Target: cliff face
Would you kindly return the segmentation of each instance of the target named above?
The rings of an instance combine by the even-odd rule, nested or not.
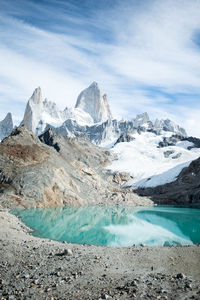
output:
[[[107,96],[106,94],[102,96],[101,93],[100,89],[97,83],[93,82],[89,87],[81,92],[77,99],[76,105],[75,107],[81,109],[90,115],[94,121],[94,123],[103,122],[107,121],[107,120],[112,118],[111,112],[110,109],[108,102]]]
[[[200,204],[200,157],[190,163],[190,165],[182,170],[175,181],[164,185],[158,186],[154,188],[138,189],[137,193],[142,196],[146,196],[150,197],[155,203],[160,204],[174,204],[174,205],[178,204],[187,205]]]
[[[110,204],[114,205],[121,202],[138,205],[151,205],[151,201],[141,199],[130,190],[125,191],[119,186],[124,182],[120,174],[117,183],[114,178],[104,167],[111,162],[112,156],[108,150],[93,145],[87,138],[81,137],[71,139],[67,139],[62,136],[56,135],[51,129],[38,138],[30,131],[25,126],[21,126],[13,131],[11,135],[0,144],[0,207],[8,208],[25,207],[23,208],[53,206],[76,205]]]
[[[40,87],[39,87],[37,88],[36,88],[28,102],[26,106],[26,107],[23,120],[22,119],[21,125],[25,125],[27,128],[33,132],[38,135],[42,132],[48,123],[50,123],[54,125],[55,126],[59,126],[63,123],[65,119],[64,116],[64,112],[60,111],[59,110],[54,102],[48,101],[47,99],[43,100],[42,96],[42,92]]]

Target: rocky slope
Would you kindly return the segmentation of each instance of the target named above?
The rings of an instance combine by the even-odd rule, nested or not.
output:
[[[9,136],[13,129],[13,125],[12,114],[10,113],[8,113],[5,118],[1,121],[0,122],[0,141],[4,139],[5,137]]]
[[[27,229],[16,217],[5,212],[0,211],[0,254],[0,299],[8,299],[25,300],[30,299],[34,300],[47,299],[57,300],[64,299],[82,299],[92,300],[109,299],[118,300],[139,299],[137,300],[156,299],[180,300],[187,299],[199,299],[200,293],[200,246],[172,247],[101,247],[70,244],[57,242],[47,239],[43,239],[34,237],[29,234]]]
[[[142,189],[138,189],[137,192],[139,195],[146,196],[150,196],[153,201],[158,204],[178,204],[189,205],[200,204],[200,157],[190,163],[190,165],[182,170],[175,181],[170,183],[152,188]]]
[[[134,194],[132,189],[123,190],[120,186],[130,178],[127,174],[111,174],[104,168],[110,163],[113,158],[108,150],[95,146],[86,137],[80,137],[71,139],[67,139],[62,136],[55,135],[53,131],[49,130],[38,138],[24,126],[15,129],[8,138],[4,139],[0,146],[0,203],[1,207],[14,208],[19,206],[24,208],[33,207],[58,206],[69,205],[85,205],[104,204],[113,205],[121,203],[136,205],[150,205],[153,203],[145,198],[141,198]]]

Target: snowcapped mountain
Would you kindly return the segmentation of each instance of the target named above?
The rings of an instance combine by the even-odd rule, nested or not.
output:
[[[108,102],[107,96],[105,93],[102,97],[101,92],[99,85],[95,82],[93,82],[90,86],[81,92],[77,99],[76,106],[74,107],[79,108],[80,108],[91,116],[95,124],[96,123],[101,122],[101,123],[106,121],[113,118],[112,117],[112,116]]]
[[[81,92],[78,97],[77,102],[75,108],[65,108],[63,112],[59,110],[55,103],[48,100],[47,99],[43,100],[42,96],[42,92],[40,87],[36,88],[28,102],[25,110],[24,117],[21,123],[22,124],[26,125],[27,128],[32,131],[38,135],[45,131],[49,126],[57,128],[61,126],[66,120],[70,120],[75,121],[78,125],[83,126],[89,126],[93,125],[98,122],[102,123],[104,121],[111,119],[111,114],[108,102],[106,95],[101,96],[101,92],[98,84],[94,82],[88,88]],[[74,135],[70,132],[70,136]]]
[[[13,125],[12,114],[10,113],[8,113],[5,118],[1,121],[0,122],[0,141],[4,139],[5,137],[9,136],[13,129]]]
[[[130,186],[135,188],[142,187],[153,187],[171,182],[175,180],[183,168],[187,167],[192,161],[200,157],[200,139],[194,139],[192,143],[191,138],[184,137],[181,135],[174,135],[172,131],[164,131],[158,133],[154,132],[145,132],[129,134],[125,140],[118,140],[116,144],[114,145],[113,150],[117,158],[109,168],[113,172],[127,172],[133,177],[126,184],[125,186]]]
[[[59,110],[54,102],[48,101],[46,98],[43,102],[41,88],[39,87],[37,88],[36,88],[28,102],[25,110],[24,117],[21,124],[23,124],[30,130],[37,134],[40,134],[45,129],[46,125],[47,124],[51,124],[54,126],[60,126],[64,121],[64,117],[63,112],[59,111]]]
[[[188,137],[184,129],[169,119],[151,121],[147,112],[140,114],[131,120],[117,120],[112,118],[107,96],[102,94],[97,82],[93,82],[90,86],[81,92],[77,99],[75,108],[65,108],[64,111],[60,111],[55,103],[42,98],[41,88],[36,89],[27,104],[22,123],[29,129],[38,135],[44,132],[49,128],[53,128],[54,132],[62,135],[66,137],[74,137],[82,135],[86,135],[92,142],[100,146],[111,148],[116,155],[116,159],[109,168],[113,172],[128,172],[133,178],[127,182],[126,186],[139,187],[152,187],[174,181],[183,168],[189,165],[190,162],[200,156],[200,140],[192,137]],[[11,114],[8,114],[4,120],[0,123],[0,138],[7,136],[11,132],[13,127]]]
[[[159,120],[157,118],[154,124],[154,127],[158,132],[163,130],[173,132],[179,133],[184,136],[186,136],[187,135],[185,130],[175,123],[168,119],[164,120]]]

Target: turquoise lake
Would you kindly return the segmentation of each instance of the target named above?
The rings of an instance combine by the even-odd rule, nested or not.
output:
[[[33,235],[38,237],[47,238],[59,241],[64,241],[72,243],[108,246],[128,246],[144,244],[149,245],[159,245],[163,246],[170,245],[189,245],[195,243],[200,243],[200,209],[194,208],[181,208],[165,206],[145,207],[123,207],[117,206],[113,207],[93,206],[86,206],[84,207],[71,207],[15,210],[10,211],[15,215],[21,219],[25,224],[33,230]]]

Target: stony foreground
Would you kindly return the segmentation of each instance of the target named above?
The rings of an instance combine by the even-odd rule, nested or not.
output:
[[[67,244],[33,237],[28,233],[28,229],[18,221],[16,217],[4,211],[0,211],[0,299],[92,299],[200,299],[200,246],[180,247],[140,247],[114,248]]]

